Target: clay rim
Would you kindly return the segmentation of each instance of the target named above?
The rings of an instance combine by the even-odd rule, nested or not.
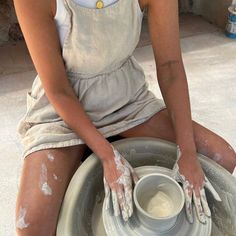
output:
[[[180,213],[184,206],[184,194],[182,189],[178,183],[172,178],[164,174],[158,173],[152,173],[154,174],[150,174],[146,175],[139,179],[134,188],[133,195],[133,197],[135,205],[138,209],[140,211],[146,216],[153,220],[159,220],[159,221],[171,219],[172,218],[178,216],[179,212]],[[144,210],[143,209],[140,205],[136,197],[137,188],[138,184],[144,180],[145,179],[150,177],[151,176],[162,176],[168,179],[172,182],[173,182],[175,186],[179,189],[181,195],[181,199],[182,199],[181,203],[175,212],[175,213],[166,217],[155,217],[149,214]]]

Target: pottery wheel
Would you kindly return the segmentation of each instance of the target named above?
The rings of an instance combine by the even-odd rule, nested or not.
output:
[[[211,218],[207,218],[206,224],[201,224],[197,218],[196,212],[194,207],[194,223],[190,224],[187,220],[185,212],[185,208],[183,208],[177,219],[176,223],[171,229],[166,232],[159,233],[147,228],[139,222],[139,220],[136,215],[135,209],[132,216],[127,223],[124,222],[121,216],[116,217],[113,213],[112,205],[112,201],[110,201],[110,208],[107,210],[105,210],[105,204],[103,204],[103,221],[106,233],[109,236],[132,236],[130,235],[137,236],[144,236],[142,235],[151,236],[160,236],[158,235],[167,236],[200,236],[198,235],[210,236],[211,232],[211,227],[212,225]],[[137,173],[139,178],[140,178],[148,174],[157,173],[165,174],[171,176],[172,170],[167,168],[155,166],[144,166],[135,168],[136,173]]]
[[[92,154],[82,164],[75,173],[70,182],[65,195],[60,212],[57,227],[57,236],[107,236],[103,227],[102,210],[104,196],[103,175],[103,169],[100,161],[96,155]],[[212,227],[211,236],[235,236],[236,228],[236,179],[230,173],[213,161],[201,154],[197,154],[204,171],[209,180],[221,197],[222,202],[215,201],[210,192],[206,189],[206,193],[209,206],[212,212]],[[112,143],[124,156],[135,169],[136,166],[139,173],[138,167],[147,166],[159,166],[172,169],[176,159],[176,144],[164,140],[151,138],[131,138],[122,140]],[[206,236],[199,232],[198,236]],[[189,232],[188,236],[192,236]],[[122,236],[125,234],[119,234]]]

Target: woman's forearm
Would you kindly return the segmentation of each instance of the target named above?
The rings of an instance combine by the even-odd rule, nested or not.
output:
[[[68,125],[72,129],[78,134],[79,138],[81,138],[88,146],[102,161],[106,160],[111,157],[112,153],[112,148],[110,144],[96,128],[87,115],[77,97],[69,91],[68,95],[66,92],[61,92],[51,93],[50,99],[54,107],[62,118]]]
[[[165,102],[170,116],[173,124],[176,136],[176,143],[182,151],[191,153],[196,152],[196,146],[195,146],[193,130],[191,112],[190,101],[186,76],[183,64],[183,62],[179,60],[173,60],[157,66],[157,71],[158,81],[162,94],[163,98]]]
[[[30,2],[19,0],[14,0],[14,3],[19,20],[30,54],[40,78],[47,97],[61,118],[67,123],[69,127],[73,129],[84,142],[102,159],[110,156],[110,152],[112,151],[111,146],[107,140],[100,134],[86,115],[73,90],[68,80],[65,68],[65,64],[62,56],[59,38],[54,19],[52,15],[51,8],[49,1],[30,1]]]

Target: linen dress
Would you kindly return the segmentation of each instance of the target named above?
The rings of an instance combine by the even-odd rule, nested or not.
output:
[[[142,12],[138,0],[119,0],[112,4],[100,9],[83,7],[72,0],[64,0],[65,7],[69,14],[70,18],[70,26],[62,47],[62,54],[68,79],[70,83],[85,111],[95,126],[106,138],[120,133],[144,122],[149,119],[155,114],[166,107],[164,101],[156,97],[148,88],[143,69],[133,55],[134,50],[137,45],[139,40],[144,12]],[[35,151],[45,149],[71,146],[85,143],[63,120],[55,110],[53,106],[49,101],[42,86],[39,75],[37,75],[33,82],[31,90],[27,92],[27,111],[18,124],[17,130],[24,148],[23,153],[23,158]],[[76,118],[80,123],[80,117]]]

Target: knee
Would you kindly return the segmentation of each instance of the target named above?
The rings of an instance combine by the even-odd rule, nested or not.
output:
[[[236,154],[232,147],[228,144],[223,146],[221,151],[215,152],[214,155],[213,159],[221,165],[231,173],[233,173],[234,170],[236,166]]]
[[[230,151],[229,156],[230,166],[230,170],[229,170],[232,174],[236,166],[236,153],[230,145],[229,147]]]
[[[55,220],[51,218],[50,220],[49,217],[46,217],[39,213],[39,209],[36,209],[37,207],[32,208],[20,207],[18,211],[16,211],[15,226],[17,235],[20,236],[28,236],[32,235],[39,236],[54,236],[56,227],[55,226]]]

